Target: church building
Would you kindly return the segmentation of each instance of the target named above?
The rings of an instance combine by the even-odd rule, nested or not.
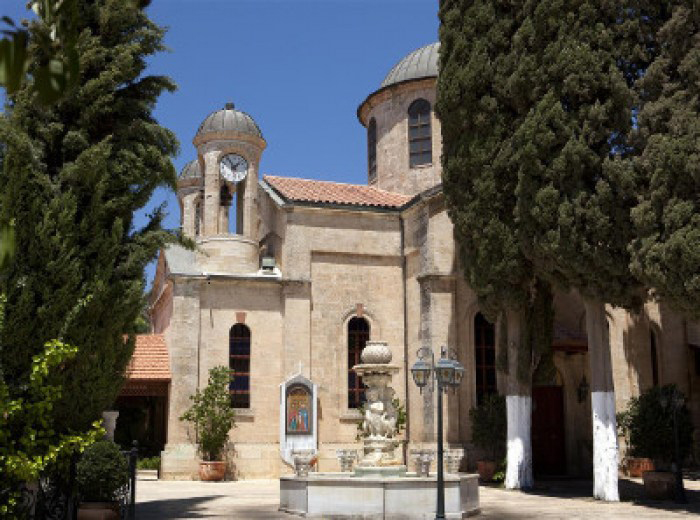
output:
[[[154,336],[162,338],[168,364],[157,387],[163,403],[162,478],[196,478],[198,456],[192,426],[179,420],[197,389],[206,386],[209,368],[224,365],[232,369],[231,404],[236,410],[236,425],[231,432],[231,461],[237,478],[272,478],[292,471],[281,455],[280,415],[284,413],[279,386],[300,375],[316,387],[315,417],[309,418],[315,434],[319,471],[339,471],[336,449],[360,449],[356,438],[365,388],[351,368],[358,363],[366,341],[385,341],[393,352],[392,363],[400,367],[392,384],[408,416],[402,436],[405,451],[435,444],[436,435],[435,394],[417,389],[409,373],[420,347],[429,347],[438,357],[442,346],[452,347],[466,370],[462,385],[445,399],[445,438],[448,446],[465,448],[464,469],[473,469],[477,454],[471,442],[469,411],[488,394],[505,391],[504,376],[496,369],[498,329],[480,311],[476,296],[464,280],[441,187],[441,132],[435,109],[439,43],[432,43],[405,56],[357,108],[357,117],[367,137],[367,183],[360,185],[260,174],[259,165],[267,144],[254,118],[231,103],[205,117],[192,141],[197,152],[179,175],[177,188],[183,234],[197,243],[194,251],[172,245],[161,252],[153,285],[150,311]],[[592,474],[592,430],[589,363],[583,302],[574,292],[557,294],[554,342],[556,377],[533,388],[533,462],[536,473],[584,476]],[[610,333],[616,402],[619,411],[629,398],[651,386],[674,383],[689,397],[695,423],[700,427],[700,329],[657,303],[649,303],[638,316],[610,307]]]

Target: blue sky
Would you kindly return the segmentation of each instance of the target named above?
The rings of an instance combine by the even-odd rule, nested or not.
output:
[[[230,101],[253,117],[260,127],[268,145],[261,162],[261,173],[358,183],[366,181],[366,156],[365,131],[356,119],[356,109],[369,93],[376,90],[393,65],[411,51],[438,39],[437,0],[154,0],[147,12],[156,23],[169,28],[165,41],[170,50],[153,58],[148,73],[169,75],[179,86],[178,92],[161,96],[155,114],[160,123],[174,131],[182,144],[180,154],[173,160],[178,171],[196,155],[191,141],[201,121],[210,113]],[[150,208],[166,200],[168,210],[167,227],[179,227],[179,211],[175,194],[160,189],[154,196]],[[23,17],[26,0],[5,0],[1,14],[8,14],[16,19]],[[147,274],[150,281],[153,271],[150,267]]]

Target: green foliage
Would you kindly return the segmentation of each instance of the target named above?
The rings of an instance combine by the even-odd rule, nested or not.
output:
[[[659,2],[659,8],[666,11],[657,23],[660,27],[655,35],[658,51],[637,86],[640,107],[634,144],[637,151],[634,164],[637,175],[637,203],[631,212],[636,234],[630,246],[632,271],[654,290],[659,297],[687,315],[700,317],[700,190],[700,39],[700,5],[691,1],[676,0]]]
[[[160,456],[153,456],[155,457],[139,458],[137,461],[137,469],[148,470],[160,470]]]
[[[81,352],[56,376],[63,392],[48,421],[57,432],[85,431],[104,409],[111,405],[121,386],[124,370],[133,350],[133,338],[123,338],[132,330],[144,297],[143,269],[173,235],[161,229],[162,208],[155,211],[143,229],[134,229],[133,213],[146,205],[156,187],[174,186],[177,178],[170,158],[178,151],[175,136],[156,122],[151,113],[161,92],[175,89],[169,78],[144,75],[148,58],[163,49],[163,30],[152,23],[144,12],[118,0],[77,1],[77,13],[71,21],[77,33],[76,47],[80,62],[80,79],[49,107],[38,103],[32,78],[10,97],[9,113],[0,119],[0,139],[6,146],[0,178],[0,223],[15,222],[15,255],[0,281],[0,290],[7,298],[4,329],[0,332],[0,361],[13,394],[28,380],[32,358],[46,341],[55,338],[80,346]],[[40,43],[52,30],[41,18],[29,24],[29,71],[52,57]]]
[[[88,447],[83,454],[77,466],[76,478],[81,499],[87,502],[106,502],[117,500],[119,494],[128,483],[128,463],[118,446],[112,441],[103,440],[95,443]]]
[[[499,462],[495,472],[490,482],[499,483],[503,483],[505,480],[507,463],[507,459],[504,458]]]
[[[635,457],[644,457],[654,459],[658,466],[667,466],[673,460],[674,450],[673,421],[673,395],[679,396],[683,399],[683,403],[677,410],[676,415],[679,443],[679,452],[682,460],[690,454],[692,443],[693,427],[689,411],[685,404],[683,394],[673,385],[668,385],[661,387],[653,387],[643,393],[638,397],[631,398],[628,404],[628,408],[622,416],[617,415],[623,424],[622,431],[628,434],[629,442],[629,453]]]
[[[222,452],[228,440],[230,430],[234,425],[234,411],[231,405],[231,398],[228,390],[231,379],[230,370],[223,365],[210,369],[208,383],[204,390],[197,389],[196,394],[190,397],[194,404],[181,416],[180,420],[190,422],[194,425],[200,449],[204,460],[211,461],[221,460]]]
[[[507,425],[506,406],[505,397],[497,394],[485,395],[483,402],[476,407],[471,409],[469,413],[471,424],[472,443],[487,452],[491,460],[495,461],[504,456],[506,445]]]
[[[105,433],[98,421],[86,432],[81,434],[62,434],[55,431],[50,421],[51,413],[56,402],[61,398],[62,386],[57,383],[57,374],[65,370],[66,364],[76,357],[78,349],[57,341],[46,342],[43,353],[33,356],[30,377],[26,386],[19,395],[12,395],[6,381],[0,377],[0,479],[3,483],[3,489],[13,489],[21,483],[35,481],[48,467],[59,463],[75,451],[81,451]],[[19,518],[20,494],[10,490],[9,494],[0,494],[0,518]]]

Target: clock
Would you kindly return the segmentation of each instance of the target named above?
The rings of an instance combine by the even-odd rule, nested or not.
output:
[[[220,172],[222,177],[229,182],[237,183],[243,180],[246,176],[248,172],[248,163],[244,158],[236,154],[229,154],[224,156],[220,162]]]

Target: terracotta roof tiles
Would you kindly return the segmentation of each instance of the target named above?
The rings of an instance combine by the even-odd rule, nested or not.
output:
[[[127,367],[126,372],[127,380],[171,381],[171,376],[169,362],[169,355],[163,334],[141,334],[136,336],[136,344],[132,359]]]
[[[406,195],[385,191],[371,186],[350,184],[295,178],[265,175],[263,180],[284,198],[290,201],[347,205],[390,208],[398,208],[410,201],[412,197]]]

